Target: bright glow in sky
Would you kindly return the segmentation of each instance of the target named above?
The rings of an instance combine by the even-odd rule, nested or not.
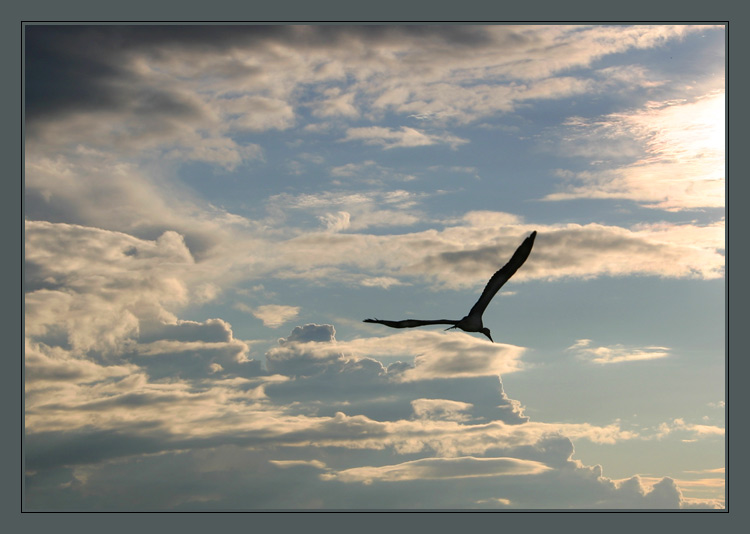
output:
[[[177,510],[345,508],[720,508],[724,506],[725,29],[721,26],[455,26],[27,26],[25,32],[25,310],[26,506],[31,509]],[[401,330],[361,322],[365,318],[462,318],[489,279],[533,229],[539,233],[528,261],[497,295],[483,316],[495,339],[437,327]]]

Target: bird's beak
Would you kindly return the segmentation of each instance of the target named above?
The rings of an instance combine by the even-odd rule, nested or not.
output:
[[[494,341],[490,335],[489,332],[488,334],[484,334],[490,339],[490,341],[494,343]]]

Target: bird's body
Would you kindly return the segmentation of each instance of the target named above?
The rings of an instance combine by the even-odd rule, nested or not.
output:
[[[482,320],[482,316],[487,306],[498,291],[526,260],[530,254],[537,232],[533,231],[518,248],[508,262],[490,278],[481,295],[468,314],[459,320],[438,319],[434,320],[423,320],[409,319],[398,321],[371,319],[365,319],[364,322],[377,323],[394,328],[408,328],[438,324],[445,324],[452,325],[448,329],[457,328],[467,332],[475,332],[482,333],[492,341],[489,329],[484,327]]]

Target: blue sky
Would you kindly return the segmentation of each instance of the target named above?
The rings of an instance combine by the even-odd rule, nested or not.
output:
[[[502,508],[711,508],[724,506],[725,397],[724,160],[725,29],[720,26],[461,26],[25,27],[26,504],[34,509]],[[533,229],[539,232],[531,256],[484,312],[494,340],[436,327],[401,331],[362,322],[363,318],[461,318],[489,279]]]

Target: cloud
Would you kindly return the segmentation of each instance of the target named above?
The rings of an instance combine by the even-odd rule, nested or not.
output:
[[[372,160],[367,160],[361,163],[350,163],[332,168],[330,172],[334,176],[343,176],[347,177],[357,175],[367,171],[372,168],[382,168]]]
[[[299,326],[295,327],[289,337],[279,340],[280,344],[284,345],[295,342],[333,342],[335,339],[335,328],[331,325],[326,325],[308,324],[301,327]]]
[[[274,218],[288,220],[298,214],[308,220],[313,217],[324,226],[327,231],[336,232],[346,231],[351,232],[362,231],[374,227],[409,226],[429,220],[423,212],[417,208],[420,202],[428,194],[411,192],[398,189],[389,191],[327,192],[312,194],[293,195],[286,193],[275,195],[267,200],[267,208]]]
[[[674,480],[668,477],[665,477],[652,486],[650,491],[646,490],[641,483],[640,477],[635,476],[617,484],[617,490],[621,495],[621,502],[607,500],[600,503],[603,507],[611,507],[616,508],[629,507],[645,509],[654,508],[668,509],[679,507],[682,500],[682,495]]]
[[[436,289],[481,288],[492,274],[508,259],[519,244],[533,229],[540,232],[530,257],[510,283],[536,279],[587,278],[606,276],[656,276],[670,278],[716,279],[723,276],[725,257],[720,251],[724,248],[723,222],[705,226],[667,223],[629,228],[597,224],[535,225],[518,222],[511,216],[468,213],[462,220],[447,223],[444,229],[386,235],[355,233],[304,233],[281,243],[274,258],[278,265],[293,266],[284,276],[314,273],[319,277],[326,277],[325,268],[345,269],[351,266],[369,277],[389,277],[404,281],[424,280]],[[330,271],[337,280],[346,280],[341,271]]]
[[[411,402],[416,417],[421,418],[431,418],[462,421],[468,418],[463,412],[465,412],[474,406],[464,402],[453,401],[445,399],[416,399]]]
[[[27,338],[25,348],[25,381],[27,394],[35,390],[47,388],[51,385],[58,387],[62,384],[89,383],[116,378],[122,378],[138,370],[136,366],[127,364],[117,365],[101,365],[89,360],[81,359],[71,355],[69,351],[59,347],[51,347],[43,343],[35,343]]]
[[[268,326],[274,328],[278,327],[294,318],[298,315],[300,308],[295,306],[275,305],[260,305],[252,311],[252,314],[263,321],[264,326]]]
[[[623,492],[573,459],[572,438],[608,443],[639,437],[612,424],[605,427],[583,424],[534,422],[522,415],[518,403],[505,395],[497,373],[499,361],[508,367],[520,353],[503,346],[482,353],[484,343],[469,336],[422,332],[416,340],[399,333],[385,338],[337,342],[333,325],[308,324],[296,327],[266,354],[267,372],[247,358],[248,344],[234,339],[229,323],[216,318],[203,322],[177,320],[138,331],[122,354],[128,364],[79,364],[71,370],[59,367],[73,362],[68,348],[29,341],[26,428],[28,497],[33,506],[55,507],[66,499],[84,509],[109,508],[179,509],[181,505],[244,508],[299,506],[314,502],[323,507],[371,503],[375,506],[420,506],[410,495],[423,495],[409,488],[367,495],[377,485],[465,480],[477,485],[459,501],[433,500],[434,505],[475,506],[483,498],[490,507],[505,499],[515,506],[569,503],[573,506],[592,506],[591,494],[611,492],[609,504],[620,503]],[[551,476],[538,482],[548,489],[548,495],[529,501],[524,479]],[[149,501],[140,501],[136,486],[157,477],[164,481]],[[115,475],[131,498],[118,503],[105,482]],[[342,497],[335,484],[369,481],[347,497]],[[413,363],[384,365],[376,359],[412,354]],[[266,497],[241,503],[232,499],[235,491]],[[483,481],[499,478],[514,481],[493,489]],[[292,480],[302,492],[293,498],[284,490]],[[666,491],[675,507],[683,501]],[[197,477],[204,481],[199,487],[187,483]]]
[[[372,160],[366,160],[361,163],[350,163],[330,168],[330,175],[338,178],[332,183],[339,184],[343,182],[337,179],[343,177],[350,178],[354,178],[353,182],[360,184],[365,184],[379,186],[392,181],[407,182],[415,180],[416,176],[413,174],[408,174],[393,168],[381,165]]]
[[[323,462],[316,460],[307,461],[303,460],[272,460],[269,462],[282,468],[288,468],[300,466],[310,466],[319,469],[325,469],[325,465]]]
[[[372,277],[361,280],[361,285],[368,287],[379,287],[385,289],[395,285],[406,285],[406,284],[393,277]]]
[[[248,248],[258,241],[247,234],[248,230],[260,233],[260,227],[252,221],[199,201],[188,192],[158,172],[151,172],[144,167],[125,158],[115,158],[110,154],[98,151],[78,150],[71,153],[54,155],[37,153],[36,149],[31,148],[27,151],[25,163],[26,219],[95,227],[99,229],[125,233],[144,239],[154,239],[165,232],[175,232],[181,235],[194,258],[203,259],[212,252],[238,239],[241,232]]]
[[[488,343],[468,334],[420,330],[337,341],[333,324],[301,324],[270,348],[266,339],[243,339],[226,319],[212,314],[193,321],[228,290],[274,302],[272,279],[371,287],[371,294],[419,281],[434,289],[480,288],[530,231],[539,229],[539,242],[516,281],[632,274],[706,279],[723,277],[723,225],[656,223],[625,228],[600,225],[533,225],[513,214],[490,212],[453,213],[440,221],[424,215],[422,202],[437,195],[385,187],[389,181],[414,179],[407,169],[325,156],[337,191],[271,196],[266,215],[257,221],[195,197],[212,180],[226,180],[228,172],[276,166],[274,149],[253,142],[267,132],[298,129],[296,144],[341,140],[382,148],[389,156],[422,146],[463,148],[467,140],[451,128],[509,113],[530,102],[627,88],[653,73],[587,73],[583,70],[605,55],[652,47],[689,33],[715,31],[688,26],[598,27],[414,26],[33,27],[26,33],[25,412],[26,503],[31,509],[136,510],[331,508],[595,507],[698,506],[666,479],[618,485],[573,457],[579,439],[605,445],[654,437],[610,424],[535,422],[505,393],[501,375],[522,370],[526,347]],[[300,308],[254,302],[247,308],[271,328],[297,317]],[[685,439],[721,437],[723,429],[673,420],[663,428]],[[630,130],[654,141],[652,156],[669,154],[671,139],[634,127]],[[302,171],[294,162],[324,163],[321,156],[302,151],[282,170]],[[450,172],[477,172],[456,165]]]
[[[406,381],[453,377],[461,377],[490,375],[495,374],[500,375],[518,370],[520,357],[524,350],[523,348],[505,344],[485,342],[468,335],[460,335],[449,339],[445,336],[439,336],[446,339],[438,339],[434,336],[421,338],[426,342],[418,351],[415,360],[415,367],[402,372],[401,379]]]
[[[609,347],[590,347],[591,340],[587,339],[581,339],[566,350],[574,352],[581,358],[599,364],[607,364],[631,361],[648,360],[664,358],[669,356],[670,349],[666,347],[647,347],[639,348],[627,347],[620,345],[616,345]]]
[[[722,79],[721,88],[688,100],[651,102],[643,108],[626,113],[616,113],[593,120],[574,118],[568,121],[562,149],[566,155],[592,157],[599,160],[598,168],[573,173],[572,184],[565,186],[562,191],[547,195],[544,200],[562,200],[578,198],[602,198],[631,199],[646,207],[675,211],[690,209],[725,207],[725,177],[724,132],[725,98]]]
[[[180,235],[167,231],[154,241],[141,240],[125,234],[72,225],[27,221],[25,256],[27,279],[26,309],[27,333],[45,339],[59,335],[79,354],[93,349],[103,354],[121,351],[125,342],[139,331],[139,318],[153,318],[163,321],[175,320],[171,311],[186,303],[191,298],[199,298],[195,292],[200,284],[189,283],[189,273],[195,262]]]
[[[138,89],[148,82],[196,79],[199,71],[207,76],[196,88],[213,89],[235,100],[247,93],[262,95],[269,99],[286,96],[300,83],[344,83],[349,76],[357,93],[394,107],[419,101],[417,95],[428,94],[421,107],[412,105],[411,113],[431,113],[428,104],[448,104],[451,99],[438,100],[439,92],[429,90],[436,80],[448,80],[458,87],[470,80],[505,79],[546,80],[553,74],[588,65],[605,55],[653,47],[688,34],[712,29],[707,26],[507,26],[230,26],[219,29],[208,27],[106,27],[77,28],[35,27],[26,34],[29,42],[29,101],[33,113],[72,113],[88,109],[119,109],[125,96],[141,95],[143,108],[157,99],[166,109],[188,113],[172,93],[139,93]],[[339,101],[353,92],[329,87],[319,93],[326,97],[325,103],[338,112]],[[45,83],[59,88],[55,95],[45,91]],[[266,111],[256,104],[257,112]],[[85,46],[94,41],[98,46]]]
[[[525,349],[512,345],[488,342],[462,332],[441,333],[426,331],[417,331],[387,335],[382,337],[358,339],[346,342],[337,341],[327,330],[319,330],[327,333],[313,343],[299,339],[297,334],[285,339],[279,348],[272,349],[268,356],[274,361],[281,358],[290,363],[297,358],[307,361],[328,361],[332,358],[338,361],[343,358],[392,357],[404,354],[414,355],[414,366],[400,371],[392,378],[401,381],[409,381],[482,376],[495,376],[519,370],[521,366],[520,359]],[[308,324],[305,329],[314,327]]]
[[[534,475],[546,471],[550,468],[538,462],[508,458],[488,458],[460,457],[458,458],[445,458],[421,459],[394,465],[375,467],[359,467],[333,473],[327,473],[320,476],[327,480],[337,480],[343,482],[361,482],[365,484],[371,484],[374,480],[393,481],[420,480],[455,479],[463,478],[530,475]]]
[[[683,439],[683,441],[694,441],[697,439],[703,439],[725,435],[725,429],[714,425],[707,425],[686,423],[683,418],[676,418],[669,422],[663,422],[658,427],[658,432],[653,436],[657,439],[661,439],[668,435],[675,433],[685,436],[686,435],[693,439]]]
[[[375,126],[370,127],[365,127],[351,128],[347,130],[346,136],[342,141],[349,141],[362,140],[365,144],[382,146],[385,150],[400,147],[410,147],[427,146],[437,144],[447,144],[453,149],[462,144],[468,143],[468,140],[446,134],[428,134],[412,128],[403,126],[398,130]]]
[[[313,113],[315,116],[324,118],[340,116],[349,117],[358,117],[359,111],[353,104],[355,97],[355,93],[343,93],[340,88],[335,87],[324,90],[325,98],[314,105]]]
[[[32,207],[47,200],[47,209],[60,209],[59,202],[49,204],[49,193],[75,204],[76,194],[91,198],[105,190],[143,197],[151,205],[163,199],[146,193],[160,181],[141,183],[142,178],[118,184],[106,179],[110,172],[123,172],[123,158],[163,169],[165,161],[201,161],[230,171],[264,159],[265,151],[259,144],[238,140],[238,135],[299,127],[308,132],[326,127],[345,134],[342,139],[391,148],[447,145],[455,149],[469,141],[446,130],[449,125],[460,125],[510,112],[532,101],[595,93],[642,83],[642,79],[608,73],[569,75],[571,69],[588,67],[606,55],[651,48],[689,34],[721,31],[721,27],[697,26],[398,26],[272,26],[191,27],[143,26],[77,27],[35,26],[26,32],[27,185]],[[91,183],[67,192],[42,174],[42,154],[54,153],[65,166],[75,154],[88,153],[81,169],[100,168],[100,172],[87,171]],[[386,112],[410,121],[419,116],[421,127],[383,128],[376,123]],[[716,199],[716,183],[696,181],[684,195]],[[673,210],[682,200],[653,198],[640,186],[646,200]],[[118,153],[118,168],[104,168],[101,161]],[[631,175],[603,179],[630,182],[638,177]],[[336,119],[336,125],[322,125],[320,119]],[[694,158],[683,169],[697,167],[698,159]],[[62,222],[87,223],[83,220],[58,219]],[[582,194],[576,189],[559,194]],[[399,173],[402,181],[413,176]],[[357,126],[344,122],[357,119]]]
[[[684,472],[691,473],[725,473],[725,469],[726,468],[722,467],[720,468],[710,469],[706,469],[695,471],[686,471]]]
[[[319,217],[319,220],[324,223],[329,231],[335,232],[345,230],[350,227],[350,219],[351,215],[345,211],[341,211],[335,214],[329,213]]]
[[[429,255],[419,265],[426,270],[448,269],[455,277],[459,268],[466,278],[473,276],[483,264],[487,273],[491,273],[491,262],[496,268],[499,257],[509,257],[513,250],[510,238],[498,236],[520,228],[538,229],[539,235],[530,259],[514,278],[520,280],[532,278],[586,277],[608,275],[638,274],[677,277],[691,277],[714,278],[720,276],[725,259],[715,250],[723,247],[723,235],[700,235],[701,227],[664,224],[659,232],[638,228],[633,230],[596,224],[578,225],[572,224],[548,227],[525,225],[511,225],[492,228],[470,220],[474,223],[445,229],[445,237],[465,236],[467,241],[461,248]],[[691,231],[696,239],[689,247],[678,234]],[[484,236],[486,240],[478,240],[476,236]]]

